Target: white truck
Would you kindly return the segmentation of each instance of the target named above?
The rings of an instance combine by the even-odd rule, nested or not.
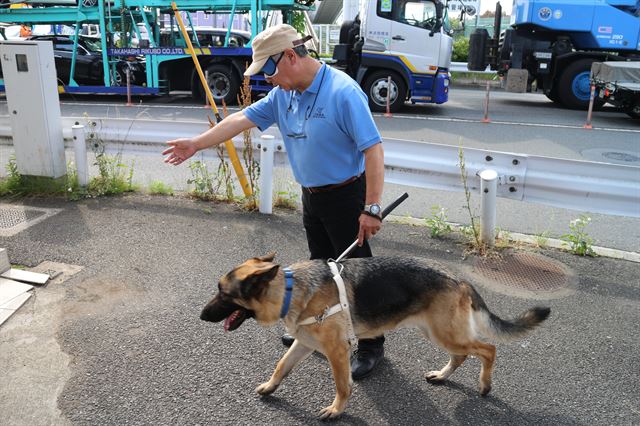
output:
[[[452,39],[444,5],[440,0],[378,0],[363,2],[358,16],[353,20],[344,21],[340,31],[339,44],[335,46],[333,58],[337,61],[337,66],[341,68],[359,83],[368,97],[371,111],[381,112],[386,110],[388,96],[391,113],[397,111],[406,101],[441,104],[448,100],[449,82],[449,71],[452,49]]]

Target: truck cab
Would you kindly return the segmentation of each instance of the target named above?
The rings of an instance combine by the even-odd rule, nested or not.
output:
[[[344,21],[340,34],[340,44],[334,49],[334,57],[340,66],[358,82],[368,96],[370,108],[374,111],[386,111],[388,96],[390,111],[397,111],[407,99],[412,102],[443,103],[448,100],[449,70],[452,47],[452,38],[446,31],[447,26],[444,5],[438,0],[400,0],[392,1],[379,0],[364,3],[359,15],[354,21]]]

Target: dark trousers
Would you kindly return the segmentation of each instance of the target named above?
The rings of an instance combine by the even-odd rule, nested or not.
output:
[[[333,189],[329,191],[313,193],[302,187],[303,220],[311,259],[335,259],[355,241],[359,231],[359,218],[364,208],[366,193],[366,180],[363,174],[355,181],[342,187]],[[356,246],[348,257],[355,258],[372,256],[371,248],[366,240],[361,247]],[[380,347],[384,342],[384,335],[374,339],[363,339],[359,341],[359,347]]]

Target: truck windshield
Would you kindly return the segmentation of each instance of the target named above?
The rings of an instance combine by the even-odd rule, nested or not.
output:
[[[418,1],[415,0],[411,1],[400,2],[399,19],[400,22],[427,29],[432,29],[436,24],[436,9],[435,4],[431,1]]]

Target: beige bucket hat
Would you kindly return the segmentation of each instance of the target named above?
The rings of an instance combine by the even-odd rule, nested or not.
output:
[[[295,47],[303,44],[306,38],[302,38],[292,26],[285,24],[280,24],[269,28],[256,35],[252,42],[252,47],[253,51],[252,58],[252,63],[244,73],[245,76],[250,76],[259,73],[267,61],[269,57],[281,53],[286,49]]]

